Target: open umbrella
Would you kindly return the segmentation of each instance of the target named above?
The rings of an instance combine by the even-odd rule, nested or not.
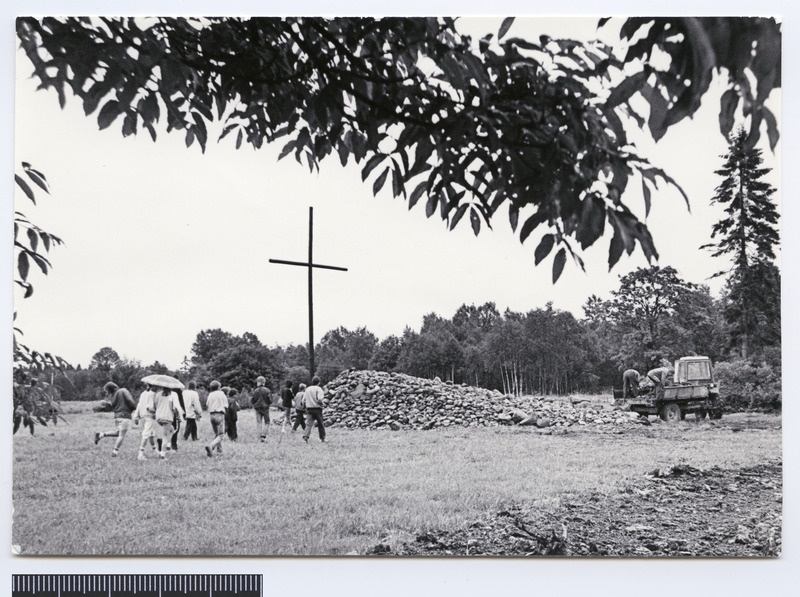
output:
[[[184,384],[174,377],[162,374],[154,374],[144,377],[141,381],[145,383],[159,387],[173,389],[184,389]]]

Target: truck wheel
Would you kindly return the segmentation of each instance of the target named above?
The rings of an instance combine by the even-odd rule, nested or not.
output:
[[[708,413],[705,409],[702,409],[695,412],[695,419],[699,421],[705,419]]]
[[[722,409],[718,408],[711,411],[710,416],[711,420],[712,419],[718,420],[721,419],[723,414]]]
[[[679,404],[673,402],[665,405],[662,410],[660,415],[663,420],[668,423],[676,423],[682,420],[682,413]]]

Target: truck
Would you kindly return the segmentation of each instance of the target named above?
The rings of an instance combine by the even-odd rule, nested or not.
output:
[[[661,388],[651,388],[641,387],[639,395],[635,398],[630,399],[629,409],[643,416],[656,415],[666,422],[673,423],[684,419],[687,414],[693,413],[697,419],[703,419],[707,416],[713,419],[720,419],[722,415],[722,406],[720,402],[720,389],[714,378],[712,361],[706,356],[688,356],[675,360],[672,384],[666,384]],[[622,392],[615,391],[615,397]]]

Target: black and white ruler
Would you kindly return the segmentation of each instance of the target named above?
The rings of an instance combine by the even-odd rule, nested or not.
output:
[[[128,575],[124,574],[74,575],[25,574],[12,576],[12,597],[198,597],[262,597],[262,575],[246,574],[217,575],[213,574],[201,575]]]

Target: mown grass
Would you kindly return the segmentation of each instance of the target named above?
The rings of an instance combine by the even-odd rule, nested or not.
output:
[[[180,442],[180,449],[167,461],[136,462],[138,431],[128,437],[118,458],[110,458],[113,439],[105,439],[96,447],[91,440],[93,430],[112,429],[112,416],[106,412],[69,415],[69,424],[37,429],[36,437],[18,433],[14,438],[13,502],[13,542],[23,554],[62,555],[340,555],[362,551],[378,543],[409,540],[422,531],[468,523],[485,512],[516,504],[549,504],[584,491],[613,492],[627,480],[657,468],[684,462],[697,467],[749,465],[781,457],[780,419],[763,415],[726,417],[717,426],[686,421],[674,426],[656,425],[619,434],[573,433],[562,436],[541,435],[528,428],[445,429],[421,432],[329,430],[329,443],[320,444],[315,431],[308,445],[301,441],[300,433],[282,435],[275,424],[265,445],[257,441],[252,410],[241,412],[238,443],[225,442],[223,457],[208,459],[202,446],[212,438],[207,417],[200,422],[201,441]]]

